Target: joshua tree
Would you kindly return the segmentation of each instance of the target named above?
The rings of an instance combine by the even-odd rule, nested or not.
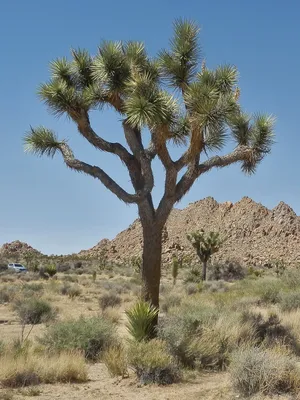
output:
[[[162,231],[174,204],[179,202],[198,178],[216,168],[222,168],[238,162],[244,172],[253,173],[261,160],[270,151],[273,139],[273,118],[265,115],[249,116],[242,112],[239,102],[239,90],[237,86],[238,73],[236,67],[225,65],[210,71],[201,60],[198,39],[199,28],[193,23],[180,20],[174,23],[174,35],[170,42],[170,49],[160,51],[154,60],[148,56],[143,44],[139,42],[104,42],[100,45],[98,54],[93,58],[86,50],[72,50],[72,59],[62,58],[51,62],[51,80],[40,86],[39,95],[55,116],[66,115],[75,125],[82,136],[97,149],[117,156],[127,169],[132,185],[132,193],[125,190],[100,167],[86,163],[75,156],[68,142],[58,138],[53,131],[42,126],[30,129],[25,138],[25,150],[40,156],[44,155],[52,157],[59,152],[68,168],[84,173],[98,180],[121,200],[128,204],[137,204],[143,234],[142,297],[158,308],[159,302],[159,288],[161,272]],[[99,135],[92,127],[90,111],[97,110],[103,113],[108,107],[116,112],[126,144],[112,142]],[[154,180],[152,165],[154,158],[159,158],[165,173],[164,193],[157,207],[153,204],[152,195]],[[183,151],[178,159],[172,158],[170,151],[172,144],[183,145]],[[234,141],[234,148],[227,155],[217,154],[227,143],[227,139]]]
[[[195,231],[187,235],[187,238],[195,249],[199,258],[203,264],[202,275],[202,280],[205,281],[207,276],[207,264],[212,255],[218,251],[222,242],[222,241],[218,232],[210,232],[206,235],[203,229],[199,231]]]

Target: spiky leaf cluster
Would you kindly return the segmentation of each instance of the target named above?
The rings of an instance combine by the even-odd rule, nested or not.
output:
[[[199,258],[203,262],[207,262],[212,255],[218,251],[223,241],[220,237],[220,234],[217,232],[211,232],[205,233],[204,230],[197,230],[199,231],[192,232],[187,235],[187,238],[195,249]]]
[[[50,81],[40,86],[39,95],[56,116],[66,115],[75,121],[79,127],[80,118],[88,119],[88,112],[93,109],[101,109],[105,105],[112,107],[134,128],[141,130],[145,127],[162,140],[170,140],[177,145],[188,144],[188,156],[183,158],[187,162],[198,157],[201,152],[218,151],[223,148],[231,135],[237,147],[247,147],[253,149],[242,162],[242,169],[248,173],[254,172],[257,165],[270,150],[273,143],[273,118],[265,115],[249,116],[242,112],[239,103],[238,73],[236,67],[229,65],[222,65],[213,70],[208,69],[204,61],[200,64],[199,28],[192,22],[184,20],[177,20],[174,25],[174,32],[169,49],[160,52],[157,59],[150,59],[142,42],[114,42],[106,41],[101,44],[97,55],[93,57],[84,49],[71,50],[72,59],[63,58],[54,60],[50,65],[51,75]],[[165,89],[165,82],[173,88],[180,89],[181,99],[177,92],[173,93]],[[32,140],[36,140],[40,149],[42,142],[34,134]]]
[[[30,152],[38,156],[46,155],[50,157],[53,157],[61,144],[62,143],[58,141],[57,137],[54,132],[46,128],[41,126],[34,129],[32,127],[30,130],[24,137],[24,147],[26,152]]]

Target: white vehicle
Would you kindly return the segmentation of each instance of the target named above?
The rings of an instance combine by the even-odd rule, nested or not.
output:
[[[12,263],[8,264],[8,269],[12,269],[17,272],[27,272],[27,268],[22,265],[23,264],[15,263]]]

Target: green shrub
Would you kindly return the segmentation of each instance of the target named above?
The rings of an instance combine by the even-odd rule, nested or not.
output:
[[[281,294],[279,302],[280,303],[280,307],[282,311],[287,312],[295,310],[300,308],[300,291],[296,292],[293,292]]]
[[[290,289],[297,290],[300,286],[300,268],[298,267],[299,268],[287,269],[285,270],[281,278],[279,279]]]
[[[200,268],[196,266],[194,266],[189,269],[188,270],[185,276],[184,282],[187,283],[200,283],[202,280],[202,272]]]
[[[190,350],[190,346],[195,337],[200,334],[204,326],[212,326],[219,316],[218,312],[215,308],[201,305],[188,302],[182,305],[163,319],[159,325],[158,334],[159,338],[165,340],[173,356],[183,365],[189,367],[195,367],[195,357]]]
[[[237,261],[231,260],[233,261],[228,261],[221,263],[217,263],[213,264],[210,266],[208,276],[209,276],[209,280],[217,280],[232,281],[237,280],[244,279],[246,275],[246,271],[245,270],[238,261]]]
[[[178,294],[172,293],[170,294],[165,296],[162,301],[161,304],[161,310],[166,313],[168,312],[170,308],[174,307],[179,306],[182,300],[182,296]]]
[[[180,380],[180,375],[179,370],[172,357],[168,352],[166,344],[163,341],[156,339],[146,342],[132,342],[129,347],[128,354],[129,365],[134,369],[139,379],[142,384],[149,384],[154,383],[162,385],[171,384]]]
[[[296,361],[290,356],[279,351],[273,351],[256,347],[247,349],[243,348],[236,351],[232,356],[230,369],[231,377],[234,386],[242,395],[249,396],[259,393],[266,395],[273,394],[293,392],[299,389],[300,381],[300,372]]]
[[[44,272],[48,274],[51,278],[52,277],[57,274],[57,269],[55,264],[49,264],[44,268]]]
[[[99,300],[99,304],[102,311],[109,307],[115,307],[119,306],[122,302],[122,298],[114,293],[108,293],[102,295]]]
[[[94,318],[82,318],[75,320],[64,321],[51,325],[40,341],[45,347],[51,351],[76,350],[83,351],[86,359],[96,362],[105,350],[112,345],[117,344],[117,341],[115,325],[109,321],[102,318],[92,317]]]
[[[147,302],[139,301],[129,310],[126,311],[126,315],[128,319],[127,327],[129,332],[136,341],[149,340],[155,336],[155,325],[154,323],[158,316],[159,310],[148,303]]]
[[[14,304],[14,309],[18,315],[22,325],[30,324],[34,325],[48,322],[52,320],[56,317],[56,312],[53,308],[50,303],[43,299],[36,298],[32,296],[31,298],[27,298],[19,300]]]

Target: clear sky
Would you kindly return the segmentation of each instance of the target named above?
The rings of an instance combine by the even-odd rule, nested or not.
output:
[[[60,137],[68,137],[76,155],[87,162],[97,163],[128,187],[127,175],[115,158],[96,152],[80,138],[74,126],[64,119],[57,120],[49,114],[36,95],[38,85],[49,78],[49,61],[57,57],[69,55],[70,48],[85,47],[94,55],[101,40],[143,40],[152,55],[168,44],[174,19],[180,17],[192,18],[202,27],[201,41],[208,68],[223,63],[235,64],[240,72],[241,102],[248,112],[263,111],[277,116],[276,135],[277,143],[272,153],[260,166],[255,176],[245,177],[236,166],[210,173],[199,180],[179,205],[181,207],[207,196],[212,196],[219,201],[237,201],[244,196],[248,196],[272,209],[281,199],[289,204],[300,214],[300,184],[299,169],[300,127],[299,123],[300,105],[300,3],[296,0],[188,0],[115,1],[85,0],[11,0],[1,2],[0,15],[0,90],[1,135],[0,158],[0,244],[17,239],[24,241],[46,253],[68,253],[91,247],[104,237],[112,238],[121,230],[125,229],[137,216],[137,207],[124,205],[96,181],[87,176],[76,174],[65,167],[60,157],[39,159],[23,153],[22,136],[30,125],[45,125],[56,130]],[[109,140],[116,141],[122,136],[119,122],[112,113],[104,113],[95,118],[95,129]],[[161,174],[157,176],[156,202],[160,193]]]

